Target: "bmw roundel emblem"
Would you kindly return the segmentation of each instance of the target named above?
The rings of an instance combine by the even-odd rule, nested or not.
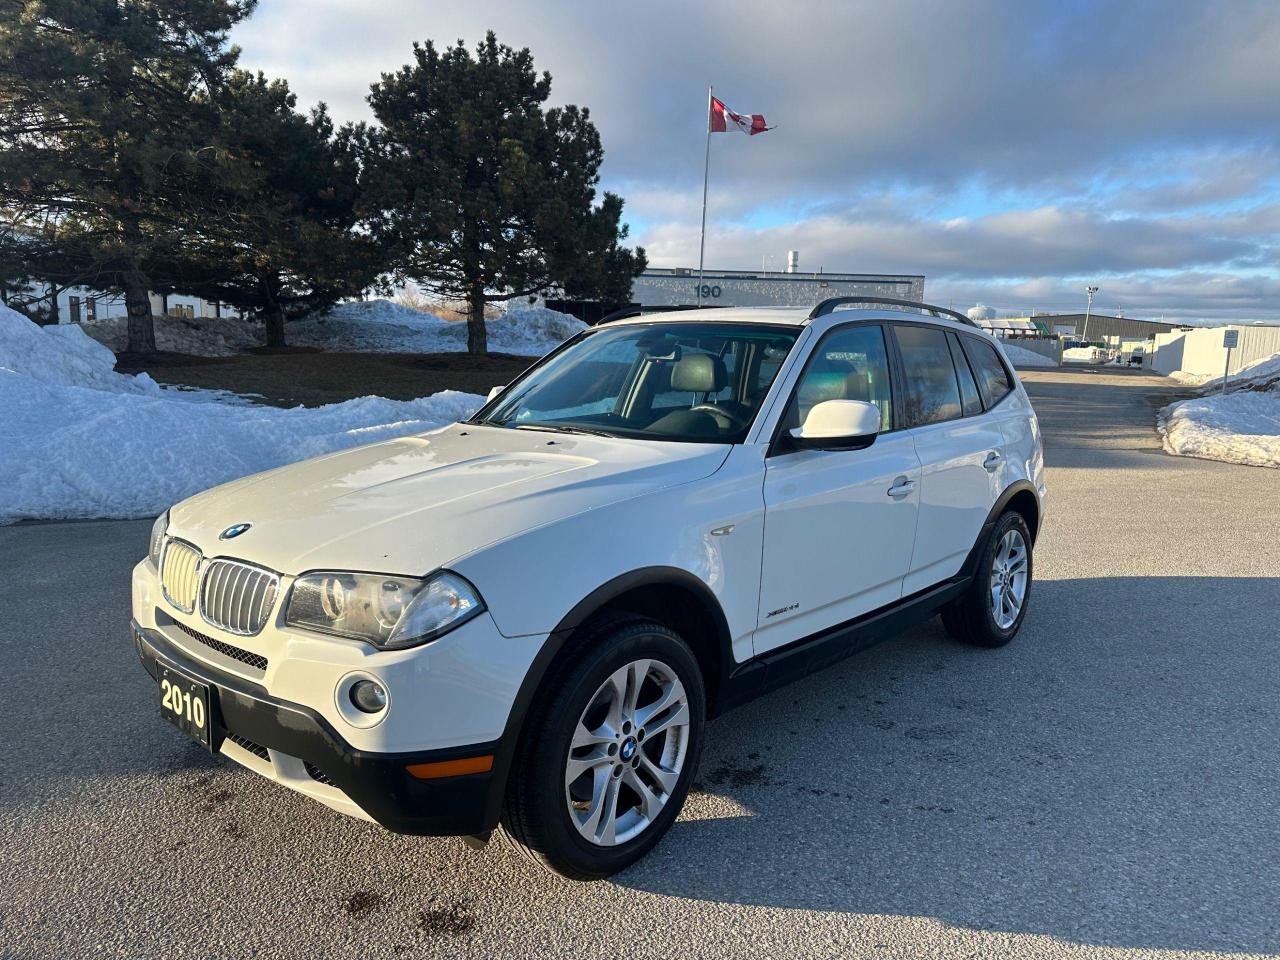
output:
[[[219,540],[226,540],[233,539],[248,531],[251,527],[251,523],[239,523],[226,528],[219,536]]]

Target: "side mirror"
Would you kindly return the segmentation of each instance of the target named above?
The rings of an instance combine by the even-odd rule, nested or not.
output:
[[[499,385],[491,388],[487,396],[487,401],[492,401],[500,393],[505,389],[506,385]]]
[[[881,427],[881,412],[877,406],[866,401],[837,399],[818,403],[811,408],[802,426],[790,431],[792,445],[798,449],[841,450],[857,450],[870,446],[876,439]]]

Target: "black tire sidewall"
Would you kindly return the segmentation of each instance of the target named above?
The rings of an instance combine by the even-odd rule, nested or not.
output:
[[[980,608],[981,622],[992,645],[1002,645],[1010,641],[1018,632],[1029,608],[1033,582],[1033,558],[1032,541],[1029,530],[1022,516],[1014,511],[1001,515],[992,531],[982,555],[980,569],[976,571],[974,601]],[[1027,582],[1021,607],[1012,625],[1006,629],[1000,628],[994,618],[990,597],[991,580],[995,555],[1001,541],[1010,530],[1017,530],[1023,539],[1027,556]]]
[[[593,643],[558,680],[563,684],[541,718],[537,742],[527,745],[532,750],[524,769],[524,783],[515,786],[538,826],[538,851],[551,867],[566,875],[589,878],[607,876],[635,862],[660,841],[683,807],[702,749],[706,697],[696,657],[676,634],[657,623],[631,622],[595,636]],[[615,847],[600,847],[583,838],[573,823],[564,797],[564,768],[574,730],[591,697],[615,670],[636,659],[657,659],[675,671],[685,689],[690,709],[689,739],[684,763],[676,789],[656,819],[639,837]]]

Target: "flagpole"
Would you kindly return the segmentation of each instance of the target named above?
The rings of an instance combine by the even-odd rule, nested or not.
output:
[[[709,85],[706,118],[707,129],[704,162],[704,181],[702,203],[698,285],[697,294],[697,307],[701,306],[703,283],[706,219],[709,167],[709,154],[711,127],[711,117],[713,93],[713,87]]]

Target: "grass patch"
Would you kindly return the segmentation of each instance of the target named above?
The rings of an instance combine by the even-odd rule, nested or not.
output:
[[[492,387],[508,383],[535,359],[494,353],[486,357],[473,357],[466,353],[398,354],[322,352],[311,348],[287,348],[272,350],[263,348],[246,355],[213,358],[163,353],[147,360],[122,354],[117,360],[116,370],[130,374],[145,372],[161,383],[260,395],[264,403],[280,406],[316,406],[373,394],[397,400],[413,399],[449,389],[485,395]]]

